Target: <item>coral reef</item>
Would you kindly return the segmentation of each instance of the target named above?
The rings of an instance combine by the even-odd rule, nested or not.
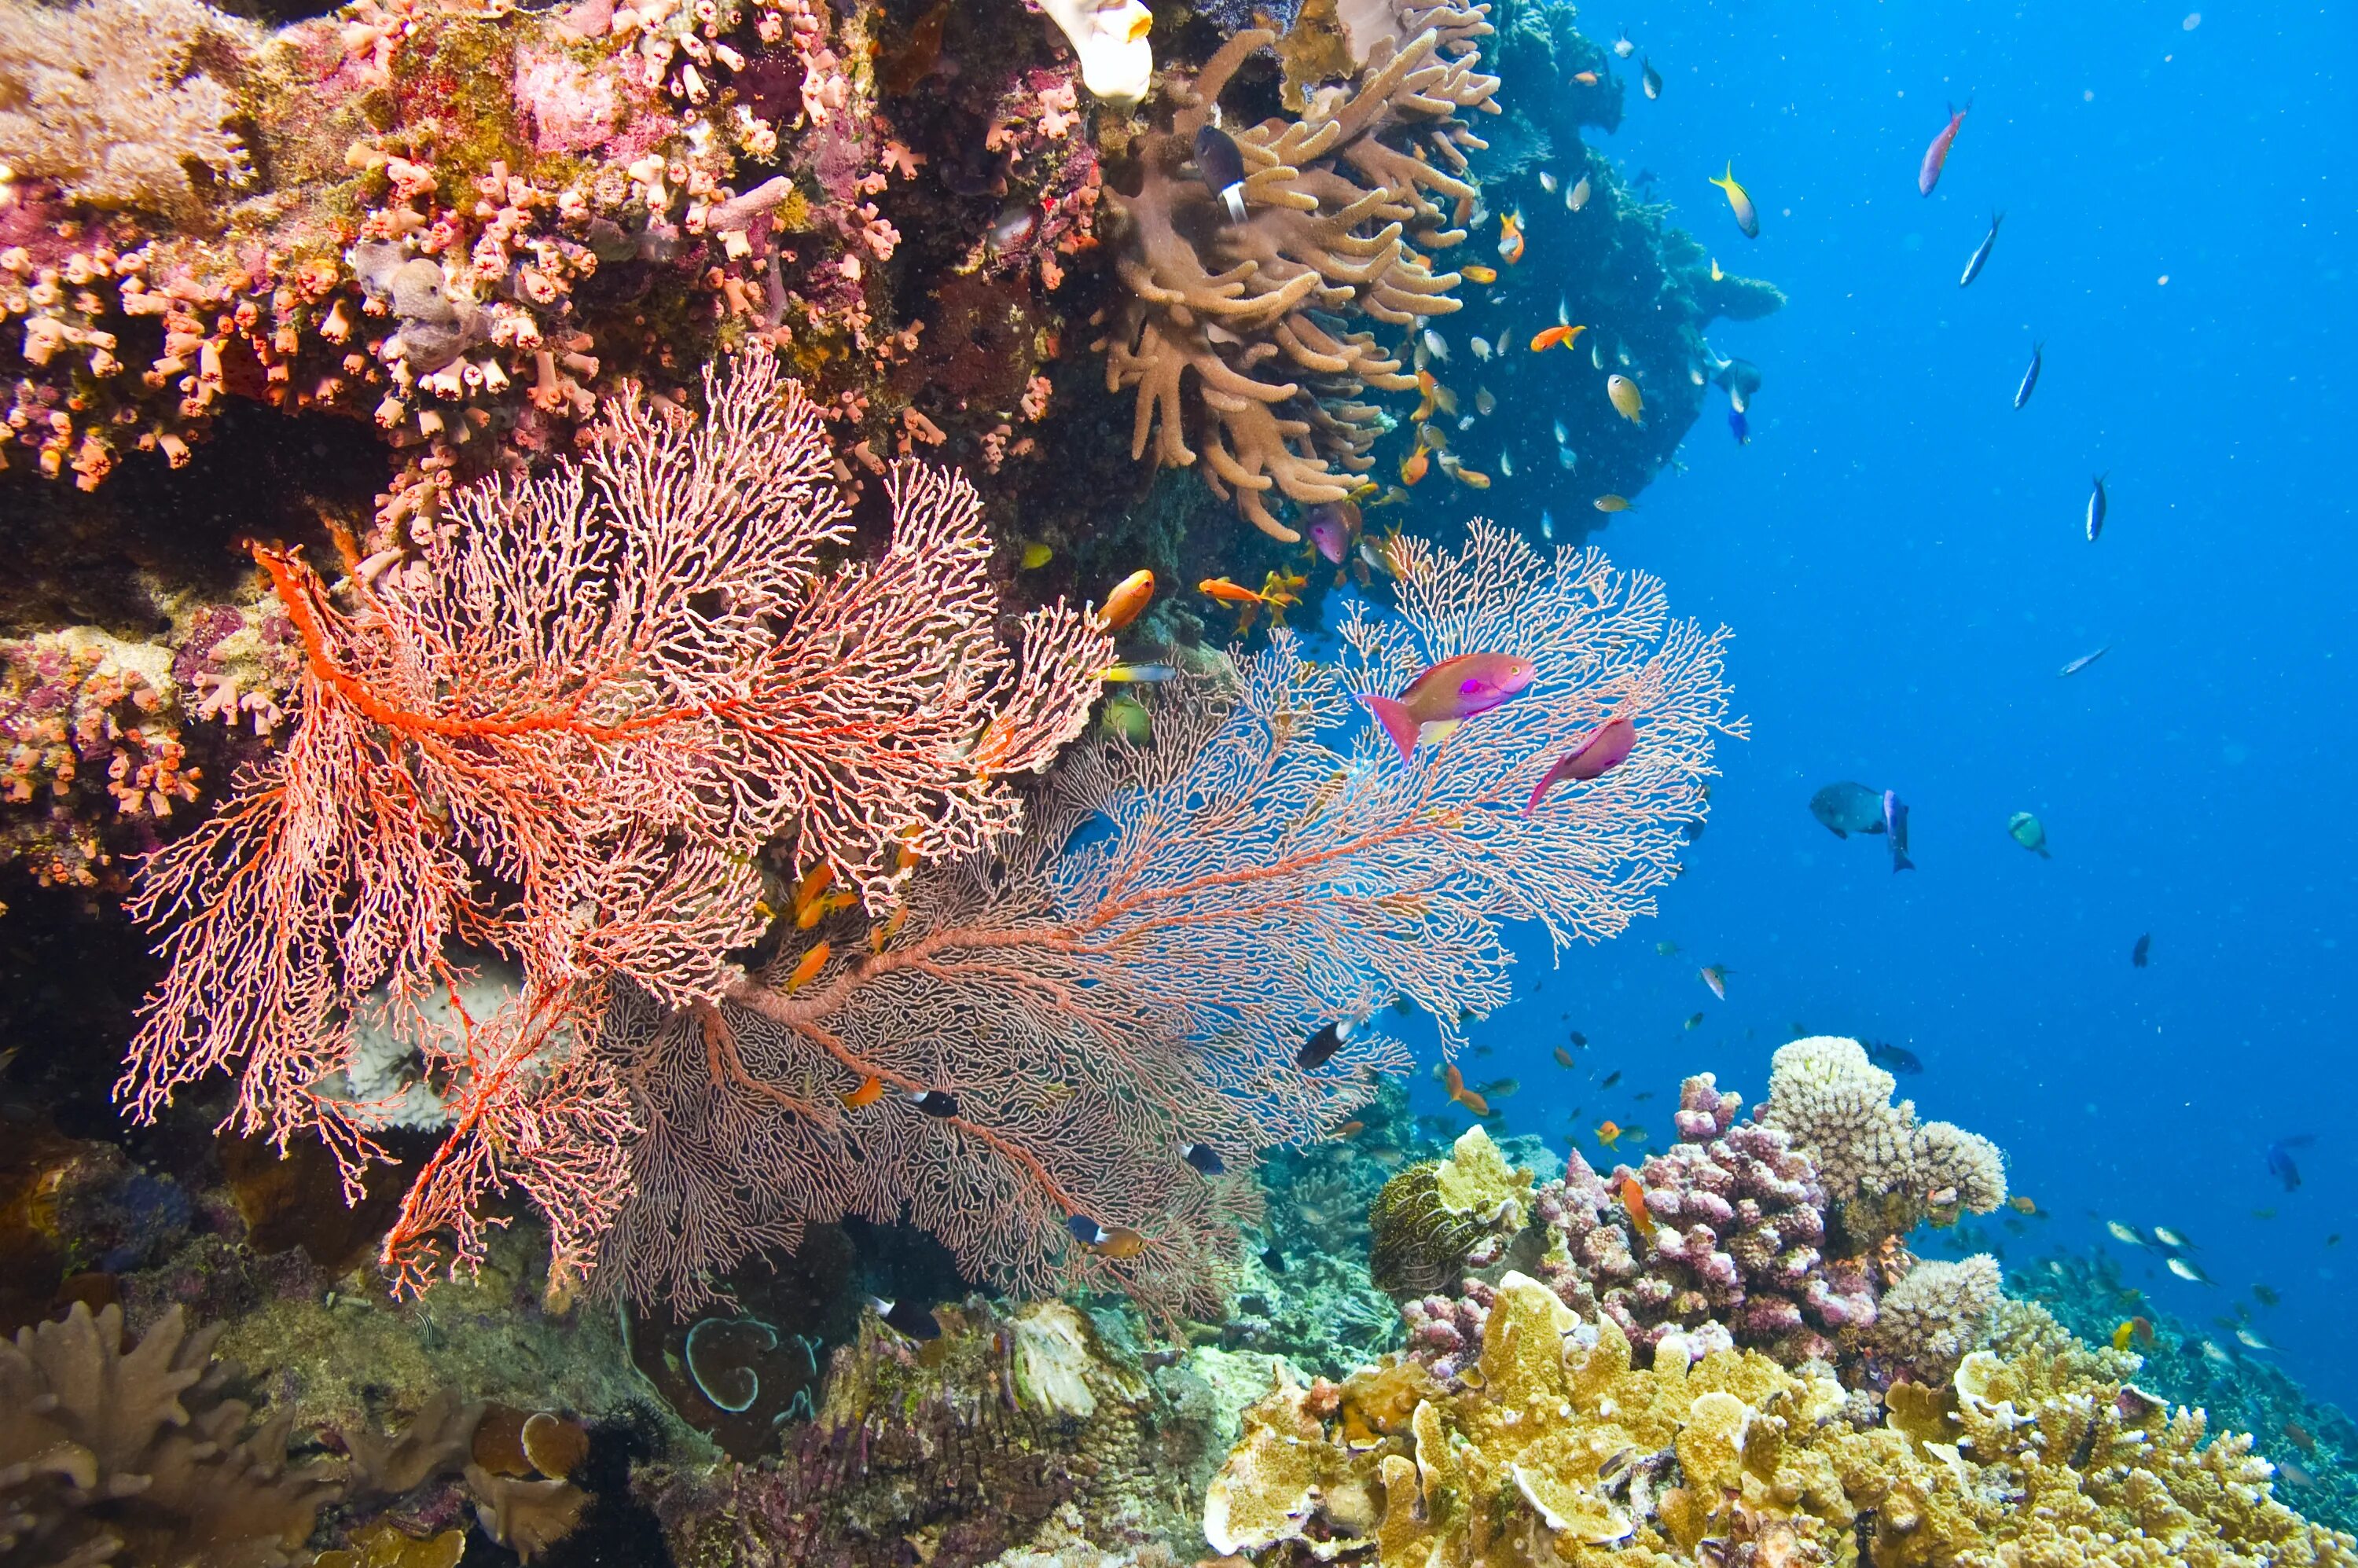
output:
[[[1031,797],[1025,832],[985,857],[916,872],[903,915],[841,914],[788,940],[708,1018],[636,1006],[607,1035],[617,1075],[634,1088],[633,1187],[603,1260],[634,1295],[697,1302],[739,1257],[843,1213],[908,1217],[945,1240],[966,1273],[1028,1292],[1079,1284],[1127,1289],[1166,1312],[1210,1313],[1254,1197],[1240,1177],[1258,1150],[1318,1136],[1367,1100],[1370,1073],[1401,1065],[1401,1046],[1371,1028],[1312,1072],[1293,1059],[1318,1020],[1366,1019],[1400,996],[1443,1022],[1508,1000],[1503,921],[1534,919],[1560,944],[1618,933],[1670,876],[1678,824],[1699,811],[1713,732],[1732,727],[1722,704],[1716,636],[1668,617],[1657,585],[1577,551],[1542,558],[1508,532],[1477,522],[1459,552],[1403,542],[1398,616],[1361,610],[1345,627],[1339,665],[1308,661],[1294,636],[1156,687],[1152,748],[1100,738],[1077,748]],[[1375,726],[1345,727],[1355,691],[1396,691],[1433,661],[1476,647],[1528,656],[1541,673],[1523,697],[1466,726],[1431,764],[1409,770]],[[1639,750],[1616,773],[1527,816],[1531,779],[1609,711],[1635,718]],[[1208,1176],[1179,1157],[1188,1141],[1218,1151],[1229,1173]]]
[[[1237,70],[1276,38],[1263,28],[1238,31],[1189,83],[1167,83],[1168,120],[1135,139],[1129,152],[1135,180],[1108,191],[1108,232],[1128,295],[1102,340],[1109,389],[1136,388],[1132,454],[1172,467],[1205,460],[1206,482],[1265,533],[1288,543],[1300,537],[1270,509],[1271,492],[1304,505],[1345,497],[1385,425],[1366,390],[1412,391],[1416,384],[1371,330],[1347,330],[1353,319],[1407,327],[1455,308],[1456,273],[1435,273],[1426,253],[1456,244],[1476,189],[1466,175],[1466,150],[1482,146],[1457,115],[1487,109],[1498,82],[1476,70],[1487,7],[1409,6],[1419,29],[1371,51],[1364,81],[1310,98],[1297,121],[1272,119],[1237,131],[1232,141],[1243,161],[1242,213],[1229,220],[1219,194],[1190,163]]]
[[[1386,1184],[1368,1210],[1370,1273],[1378,1290],[1422,1295],[1496,1260],[1503,1242],[1522,1229],[1532,1213],[1532,1173],[1509,1168],[1486,1131],[1478,1125],[1459,1137],[1447,1159],[1420,1162],[1401,1171]]]
[[[1871,1339],[1877,1352],[1920,1383],[1937,1383],[1954,1372],[1960,1360],[1975,1343],[2002,1291],[2001,1271],[1996,1260],[1985,1254],[1956,1261],[1920,1260],[1882,1296]]]
[[[1912,1102],[1889,1103],[1897,1080],[1871,1064],[1858,1041],[1823,1035],[1795,1040],[1778,1049],[1772,1060],[1768,1100],[1755,1110],[1760,1125],[1780,1131],[1811,1152],[1853,1249],[1864,1252],[1926,1220],[1937,1226],[1952,1223],[1961,1213],[1989,1214],[2006,1200],[2003,1159],[1994,1143],[1944,1122],[1918,1123]]]
[[[427,549],[347,561],[349,611],[295,553],[256,546],[308,660],[292,733],[213,817],[148,862],[134,914],[168,926],[169,972],[150,1000],[123,1087],[137,1115],[153,1117],[179,1086],[224,1067],[239,1073],[238,1130],[279,1141],[315,1129],[338,1152],[355,1197],[363,1168],[382,1158],[364,1108],[311,1092],[324,1073],[350,1065],[355,1024],[375,1017],[417,1047],[455,1128],[413,1183],[384,1260],[415,1287],[449,1241],[461,1260],[480,1255],[485,1194],[520,1186],[552,1221],[560,1280],[582,1265],[622,1196],[629,1108],[604,1059],[576,1046],[617,976],[674,1005],[709,1004],[730,981],[723,953],[760,935],[758,850],[783,833],[792,859],[882,902],[914,855],[969,852],[1015,821],[1017,798],[993,778],[1041,767],[1081,727],[1110,642],[1063,605],[1026,617],[1020,668],[999,643],[975,501],[964,483],[912,467],[894,472],[895,536],[878,563],[820,572],[819,553],[846,535],[814,409],[783,392],[773,356],[759,345],[708,375],[702,424],[633,402],[614,405],[589,455],[539,481],[465,492]],[[466,977],[445,939],[498,951],[524,970],[514,1000],[482,1018],[454,1005],[438,1027],[426,1004],[460,996]]]
[[[2270,1471],[2238,1433],[2212,1436],[2202,1417],[2141,1396],[2091,1355],[1972,1353],[1948,1383],[1894,1408],[1884,1424],[1855,1424],[1840,1386],[1822,1373],[1789,1371],[1757,1352],[1724,1350],[1635,1368],[1629,1343],[1609,1317],[1585,1324],[1539,1281],[1511,1271],[1498,1285],[1475,1377],[1444,1389],[1416,1362],[1385,1361],[1336,1384],[1284,1385],[1246,1414],[1246,1433],[1206,1495],[1205,1534],[1215,1550],[1272,1562],[1330,1561],[1346,1553],[1388,1564],[1563,1563],[1867,1563],[1885,1568],[2021,1562],[2227,1567],[2358,1563],[2358,1542],[2306,1521],[2276,1498]]]
[[[941,1337],[920,1346],[871,1317],[829,1364],[827,1398],[816,1419],[784,1431],[784,1451],[756,1465],[651,1466],[636,1481],[663,1519],[677,1561],[840,1568],[924,1562],[948,1568],[1086,1546],[1134,1562],[1185,1547],[1195,1500],[1217,1459],[1211,1393],[1201,1380],[1176,1365],[1150,1368],[1088,1315],[1058,1300],[1001,1309],[975,1299],[937,1308]]]
[[[285,1453],[291,1421],[285,1414],[253,1429],[249,1406],[223,1393],[234,1369],[212,1360],[215,1330],[190,1332],[177,1307],[125,1349],[122,1312],[112,1304],[95,1315],[78,1302],[65,1319],[19,1330],[13,1345],[0,1342],[0,1562],[15,1563],[160,1563],[190,1560],[265,1568],[291,1566],[320,1511],[340,1489],[321,1465],[290,1465]]]

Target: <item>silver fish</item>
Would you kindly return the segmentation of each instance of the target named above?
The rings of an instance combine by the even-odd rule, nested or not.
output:
[[[1576,212],[1584,209],[1590,198],[1592,189],[1589,178],[1585,174],[1568,191],[1566,203],[1568,210]]]
[[[1971,257],[1960,279],[1960,287],[1970,286],[1980,274],[1989,257],[2005,215],[2002,211],[1994,211],[1989,228],[1985,236]]]
[[[1502,449],[1498,466],[1499,474],[1503,478],[1513,478],[1514,470],[1510,454]]]
[[[2108,502],[2104,475],[2092,478],[2092,489],[2087,504],[2085,517],[2085,535],[2091,544],[2098,540],[2104,528],[2108,509]]]
[[[1543,191],[1552,194],[1558,189],[1559,181],[1554,174],[1546,170],[1541,170],[1538,176],[1538,180]]]
[[[1560,465],[1567,470],[1574,469],[1576,462],[1576,454],[1567,446],[1559,446],[1557,450]]]
[[[1493,351],[1492,346],[1486,338],[1476,336],[1470,339],[1470,348],[1478,361],[1487,362],[1492,357]]]
[[[1422,344],[1434,362],[1446,363],[1449,358],[1449,351],[1444,338],[1435,330],[1427,327],[1422,334]]]
[[[2027,405],[2039,377],[2043,362],[2043,341],[2034,345],[2034,354],[2014,397],[2013,406],[2017,411]]]
[[[1553,435],[1557,445],[1562,446],[1568,444],[1568,428],[1559,416],[1553,423]]]
[[[2071,660],[2059,670],[2059,677],[2066,677],[2078,673],[2103,657],[2109,650],[2109,643]]]
[[[2170,1272],[2180,1278],[2194,1283],[2208,1285],[2212,1283],[2201,1269],[2184,1258],[2173,1256],[2168,1260],[2167,1266]]]

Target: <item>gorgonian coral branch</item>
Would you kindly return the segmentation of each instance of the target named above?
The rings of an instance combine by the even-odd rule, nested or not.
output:
[[[521,1185],[552,1219],[561,1269],[580,1259],[623,1196],[619,1149],[630,1124],[618,1085],[579,1042],[616,977],[674,1008],[711,1003],[734,981],[724,954],[759,936],[757,851],[784,835],[797,858],[882,903],[911,854],[968,853],[1018,823],[1022,803],[1003,776],[1042,767],[1083,725],[1111,643],[1087,619],[1060,605],[1026,618],[1022,668],[1000,643],[978,499],[964,481],[904,464],[892,475],[894,538],[882,559],[822,573],[817,552],[849,536],[817,412],[762,348],[706,376],[707,411],[698,421],[633,399],[610,406],[586,455],[539,480],[463,492],[415,559],[360,563],[337,594],[295,553],[257,549],[306,656],[295,727],[285,749],[245,774],[218,816],[147,862],[134,914],[168,927],[167,977],[150,1000],[119,1091],[141,1117],[156,1115],[180,1086],[214,1070],[239,1075],[234,1126],[280,1138],[316,1129],[342,1158],[349,1187],[374,1157],[367,1109],[320,1092],[320,1080],[350,1061],[355,1022],[375,1020],[415,1044],[454,1130],[416,1182],[385,1260],[415,1272],[446,1230],[472,1256],[481,1195]],[[460,949],[494,952],[522,971],[520,993],[496,1018],[466,1016]]]
[[[987,854],[919,874],[905,909],[868,932],[828,931],[829,953],[787,949],[709,1013],[689,1016],[626,998],[607,1036],[616,1070],[637,1097],[636,1192],[604,1254],[619,1288],[694,1304],[740,1256],[847,1213],[911,1219],[946,1241],[964,1268],[1017,1291],[1113,1284],[1168,1311],[1215,1301],[1249,1191],[1183,1163],[1181,1143],[1209,1143],[1239,1170],[1258,1150],[1314,1138],[1370,1094],[1370,1074],[1405,1065],[1401,1045],[1370,1031],[1327,1065],[1304,1072],[1294,1053],[1318,1025],[1407,998],[1433,1014],[1452,1040],[1461,1010],[1486,1011],[1508,1001],[1506,922],[1538,919],[1558,944],[1619,932],[1672,874],[1681,826],[1702,815],[1714,732],[1741,732],[1725,716],[1719,634],[1669,618],[1654,579],[1617,572],[1595,551],[1538,556],[1508,531],[1478,523],[1463,552],[1410,548],[1399,616],[1355,611],[1340,665],[1313,663],[1293,633],[1156,698],[1151,746],[1098,739],[1072,753],[1034,794],[1025,833]],[[1525,653],[1540,665],[1536,685],[1404,765],[1356,701],[1360,691],[1395,691],[1423,665],[1470,650]],[[1635,721],[1639,744],[1619,771],[1522,812],[1533,781],[1608,713]],[[1143,1238],[1131,1258],[1073,1246],[1065,1223],[1076,1212]],[[951,1115],[927,1115],[906,1097],[931,1092],[954,1098]]]

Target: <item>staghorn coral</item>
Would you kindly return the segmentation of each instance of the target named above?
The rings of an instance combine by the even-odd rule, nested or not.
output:
[[[1334,1385],[1282,1386],[1246,1415],[1245,1434],[1206,1495],[1205,1534],[1215,1550],[1303,1564],[1349,1554],[1393,1568],[1558,1562],[1580,1568],[1850,1563],[1870,1568],[1988,1568],[2014,1563],[2111,1568],[2347,1567],[2358,1562],[2358,1541],[2307,1522],[2275,1498],[2272,1477],[2237,1433],[2212,1438],[2200,1413],[2168,1410],[2107,1377],[2085,1357],[1968,1355],[1950,1384],[1893,1410],[1887,1425],[1855,1427],[1840,1387],[1822,1373],[1787,1371],[1758,1353],[1726,1350],[1635,1368],[1628,1343],[1610,1319],[1582,1323],[1540,1281],[1509,1272],[1484,1329],[1478,1376],[1443,1388],[1413,1363],[1385,1361]]]
[[[248,153],[226,124],[236,107],[229,91],[192,63],[201,49],[248,53],[261,43],[253,26],[195,0],[86,0],[72,5],[19,5],[0,11],[0,201],[9,182],[21,179],[51,180],[70,200],[97,207],[185,211],[198,201],[188,166],[199,166],[222,183],[237,183],[248,174]]]
[[[1716,635],[1668,617],[1658,585],[1580,551],[1543,558],[1505,530],[1476,521],[1459,552],[1403,541],[1398,615],[1354,611],[1338,666],[1310,661],[1294,635],[1156,688],[1152,747],[1099,738],[1068,756],[1031,800],[1025,832],[983,856],[917,873],[903,913],[850,914],[789,941],[712,1013],[619,1012],[603,1047],[633,1095],[633,1199],[611,1235],[604,1264],[632,1293],[694,1304],[737,1259],[845,1213],[910,1219],[946,1241],[967,1273],[1025,1292],[1084,1284],[1130,1290],[1164,1313],[1213,1311],[1255,1197],[1239,1177],[1258,1150],[1315,1137],[1368,1098],[1370,1075],[1405,1064],[1400,1044],[1369,1029],[1326,1067],[1305,1073],[1294,1057],[1315,1020],[1368,1017],[1395,995],[1427,1009],[1454,1043],[1456,1019],[1509,1000],[1504,922],[1531,919],[1561,945],[1617,934],[1671,875],[1681,823],[1701,808],[1713,731],[1727,730]],[[1539,671],[1531,689],[1405,767],[1379,728],[1354,720],[1353,691],[1396,690],[1433,661],[1477,647],[1528,655]],[[1615,773],[1525,815],[1531,780],[1607,712],[1635,719],[1639,749]],[[1187,1141],[1218,1149],[1233,1174],[1206,1180],[1177,1153]],[[1074,1215],[1124,1233],[1094,1251],[1073,1244]]]
[[[190,1333],[178,1308],[170,1310],[126,1350],[121,1310],[111,1304],[96,1314],[78,1302],[64,1319],[20,1330],[12,1345],[0,1341],[0,1565],[117,1563],[141,1568],[200,1562],[220,1568],[280,1568],[293,1564],[320,1510],[340,1490],[319,1465],[287,1463],[288,1416],[281,1415],[249,1432],[250,1407],[222,1393],[237,1369],[211,1357],[217,1328]]]
[[[1498,1244],[1522,1229],[1531,1216],[1532,1175],[1528,1170],[1510,1169],[1485,1130],[1478,1124],[1458,1138],[1449,1159],[1417,1163],[1401,1171],[1384,1185],[1368,1212],[1370,1272],[1378,1290],[1421,1294],[1455,1281],[1468,1269],[1495,1260]]]
[[[1456,117],[1462,110],[1490,109],[1496,81],[1476,70],[1484,6],[1447,27],[1430,27],[1376,49],[1359,85],[1315,94],[1296,121],[1270,120],[1236,133],[1246,170],[1243,221],[1228,222],[1218,196],[1188,168],[1198,130],[1217,118],[1218,99],[1248,56],[1275,41],[1265,29],[1238,32],[1191,83],[1171,82],[1169,120],[1133,143],[1137,191],[1108,190],[1109,235],[1120,247],[1115,265],[1130,293],[1103,339],[1109,390],[1136,389],[1132,453],[1168,467],[1205,462],[1206,482],[1267,535],[1290,544],[1300,537],[1271,511],[1271,492],[1303,504],[1341,499],[1373,461],[1366,455],[1386,426],[1366,389],[1412,390],[1415,380],[1369,330],[1347,330],[1351,319],[1404,327],[1455,309],[1455,273],[1435,273],[1426,253],[1458,243],[1474,195],[1463,149],[1483,145]]]
[[[374,1016],[417,1046],[454,1129],[415,1179],[382,1256],[405,1288],[421,1284],[448,1233],[460,1259],[481,1255],[487,1194],[517,1186],[550,1218],[557,1287],[583,1263],[624,1194],[631,1109],[607,1060],[578,1046],[617,976],[673,1005],[710,1004],[736,974],[723,955],[760,935],[758,849],[783,833],[795,859],[882,903],[915,855],[970,852],[1019,820],[1021,802],[1000,780],[1044,765],[1082,725],[1110,643],[1063,605],[1025,616],[1021,665],[999,643],[976,499],[964,482],[911,467],[894,473],[895,536],[880,560],[820,572],[819,553],[847,535],[816,413],[759,347],[708,373],[703,420],[618,402],[588,456],[541,481],[467,492],[423,554],[348,562],[347,610],[295,553],[256,547],[307,655],[294,731],[212,818],[147,862],[134,914],[169,929],[168,974],[150,1000],[120,1088],[140,1116],[155,1117],[180,1086],[220,1069],[238,1073],[237,1126],[280,1140],[313,1129],[337,1152],[355,1202],[363,1169],[382,1158],[364,1107],[312,1092],[323,1076],[350,1063],[356,1025]],[[427,1005],[466,983],[452,943],[495,950],[525,972],[517,1000],[485,1018],[453,1006],[437,1029]]]
[[[1869,1340],[1876,1351],[1896,1368],[1919,1383],[1937,1383],[1951,1376],[1966,1352],[1976,1344],[1993,1308],[2002,1297],[2002,1277],[1996,1260],[1984,1253],[1957,1261],[1920,1260],[1882,1296]]]
[[[2003,1157],[1994,1143],[1946,1122],[1918,1123],[1912,1101],[1889,1102],[1897,1080],[1871,1064],[1856,1040],[1819,1035],[1780,1046],[1773,1058],[1768,1099],[1754,1113],[1762,1126],[1781,1131],[1812,1155],[1854,1249],[1864,1252],[1926,1220],[1937,1225],[1952,1224],[1960,1213],[1990,1213],[2006,1200]]]

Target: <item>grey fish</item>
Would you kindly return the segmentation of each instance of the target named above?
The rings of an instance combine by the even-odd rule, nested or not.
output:
[[[1881,796],[1882,814],[1890,842],[1892,869],[1895,872],[1915,868],[1907,852],[1908,839],[1908,806],[1897,795],[1895,791],[1886,790]]]
[[[2087,504],[2085,517],[2085,535],[2091,544],[2098,540],[2104,528],[2108,508],[2108,500],[2105,484],[2105,476],[2099,475],[2092,478],[2092,489]]]
[[[2070,661],[2059,670],[2059,677],[2065,677],[2077,674],[2103,657],[2109,650],[2110,645],[2106,644]]]
[[[1887,831],[1883,805],[1883,792],[1855,782],[1844,781],[1823,786],[1812,796],[1809,808],[1812,816],[1838,838],[1846,838],[1851,833],[1879,834]]]
[[[1995,211],[1988,232],[1970,259],[1960,279],[1959,287],[1969,287],[1980,274],[1990,255],[2005,214]]]
[[[1651,66],[1650,59],[1641,60],[1641,85],[1648,100],[1659,100],[1661,96],[1663,82],[1660,73]]]
[[[2029,401],[2039,377],[2043,363],[2043,340],[2034,345],[2034,353],[2013,400],[2013,407],[2018,411]]]

